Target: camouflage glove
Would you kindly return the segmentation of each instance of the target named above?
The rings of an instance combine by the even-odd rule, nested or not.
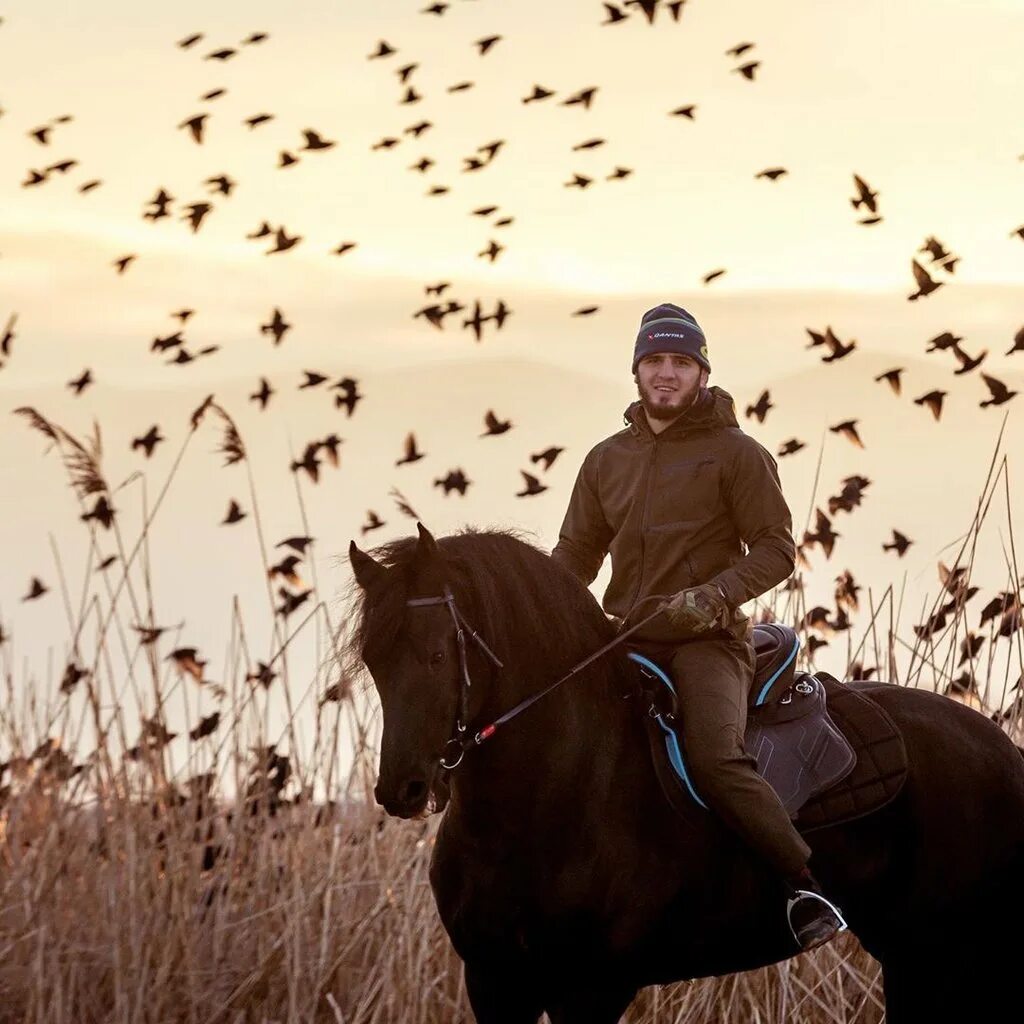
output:
[[[711,583],[684,589],[665,602],[662,607],[667,619],[674,626],[694,632],[701,633],[717,628],[727,628],[732,618],[732,610],[717,584]]]

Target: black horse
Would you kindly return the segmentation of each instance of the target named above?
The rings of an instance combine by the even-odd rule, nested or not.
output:
[[[462,712],[475,729],[544,687],[615,637],[615,628],[580,581],[513,531],[465,531],[436,540],[420,524],[418,537],[402,538],[367,554],[351,543],[355,602],[344,652],[351,665],[366,664],[384,710],[378,800],[389,814],[413,818],[444,807],[429,873],[441,919],[462,961],[471,1005],[481,1024],[535,1022],[545,1010],[553,1022],[616,1022],[642,986],[755,969],[795,955],[780,880],[707,812],[688,823],[669,809],[655,776],[644,725],[623,695],[635,682],[636,668],[619,645],[466,755],[450,773],[439,767]],[[910,763],[907,781],[898,797],[873,815],[808,834],[812,871],[845,912],[851,930],[882,966],[888,1021],[1007,1020],[1020,963],[1016,934],[1024,915],[1024,769],[1019,748],[987,717],[933,692],[859,680],[853,683],[886,709],[902,731]],[[468,623],[487,646],[467,634],[463,667],[455,622]],[[443,598],[448,586],[456,612]]]

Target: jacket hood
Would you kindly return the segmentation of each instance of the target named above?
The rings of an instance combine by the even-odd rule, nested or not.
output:
[[[686,434],[695,429],[718,429],[738,426],[733,397],[717,385],[700,390],[692,406],[659,435],[654,434],[643,411],[642,402],[638,399],[630,403],[623,413],[624,421],[632,433],[649,437]]]

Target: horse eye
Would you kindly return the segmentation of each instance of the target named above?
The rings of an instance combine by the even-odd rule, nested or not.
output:
[[[446,656],[444,651],[439,650],[430,655],[430,664],[435,665],[443,663]]]

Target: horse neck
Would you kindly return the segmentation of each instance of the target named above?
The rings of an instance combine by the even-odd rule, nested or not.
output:
[[[614,780],[613,766],[637,743],[637,731],[622,700],[627,690],[627,663],[621,651],[614,650],[569,679],[501,727],[479,747],[471,748],[452,777],[452,788],[458,805],[479,809],[500,808],[504,816],[536,810],[539,802],[571,806],[600,804]],[[551,651],[549,658],[537,655],[535,648],[528,659],[513,655],[499,672],[489,674],[481,718],[473,724],[478,728],[560,678],[592,651],[575,652],[567,661],[565,651]],[[585,790],[587,800],[578,799]]]

